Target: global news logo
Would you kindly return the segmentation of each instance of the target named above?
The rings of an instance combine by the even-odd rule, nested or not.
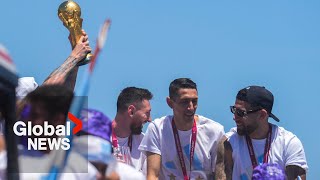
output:
[[[38,124],[34,125],[31,121],[26,122],[22,121],[18,121],[13,125],[13,130],[16,135],[21,137],[25,136],[27,140],[27,150],[38,150],[42,151],[51,150],[58,150],[60,147],[62,150],[66,150],[70,149],[70,139],[66,137],[71,135],[71,122],[69,121],[66,122],[66,125],[51,125],[48,121],[44,121],[43,125]],[[72,130],[72,134],[78,133],[82,128],[82,121],[69,112],[68,117],[76,126]]]

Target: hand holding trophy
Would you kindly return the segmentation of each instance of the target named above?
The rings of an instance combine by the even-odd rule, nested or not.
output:
[[[74,48],[81,37],[82,35],[82,23],[83,19],[81,17],[81,9],[79,5],[73,1],[66,1],[61,4],[60,5],[58,9],[58,15],[64,26],[69,30],[70,34],[70,40],[72,48],[73,50]],[[86,58],[81,61],[80,61],[78,65],[84,65],[90,62],[90,59],[92,55],[90,52],[89,54],[87,54]]]

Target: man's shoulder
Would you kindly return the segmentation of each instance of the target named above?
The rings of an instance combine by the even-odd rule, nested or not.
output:
[[[153,121],[150,123],[157,127],[161,127],[166,124],[170,122],[173,116],[171,115],[166,115],[168,116],[163,116],[159,118],[157,118]]]
[[[239,138],[239,136],[237,132],[237,127],[232,127],[225,135],[229,140],[231,137],[234,138]]]
[[[286,142],[290,143],[293,139],[300,141],[298,137],[295,134],[288,130],[283,127],[282,127],[272,124],[273,130],[275,130],[276,134],[277,138],[276,136],[277,139],[281,139]]]
[[[285,157],[286,161],[286,166],[291,165],[299,166],[300,167],[306,170],[308,169],[308,167],[305,156],[305,153],[302,142],[300,140],[295,134],[284,128],[276,125],[273,125],[273,130],[275,130],[275,138],[274,143],[276,147],[281,147],[280,149],[284,152],[283,155]]]
[[[197,123],[201,126],[205,126],[211,129],[214,129],[215,131],[220,130],[224,131],[224,129],[223,125],[222,125],[219,123],[211,119],[201,115],[197,115],[199,118],[199,122]]]
[[[213,120],[203,116],[198,115],[198,123],[197,123],[198,128],[199,136],[204,136],[209,138],[214,141],[220,140],[221,137],[225,134],[224,129],[224,127],[219,123]]]

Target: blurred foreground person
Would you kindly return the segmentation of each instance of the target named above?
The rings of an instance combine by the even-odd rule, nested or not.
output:
[[[265,164],[258,165],[253,171],[253,173],[252,180],[286,180],[286,176],[284,170],[277,164],[273,164],[263,163]]]
[[[112,146],[110,142],[112,131],[112,121],[105,115],[101,112],[93,109],[83,109],[81,115],[81,119],[83,122],[83,128],[81,132],[79,137],[75,137],[74,142],[74,151],[78,152],[89,159],[88,160],[98,169],[99,173],[97,179],[101,180],[103,179],[114,180],[118,179],[123,180],[144,180],[145,178],[142,173],[135,169],[129,165],[119,162],[118,162],[112,154]]]
[[[16,74],[16,69],[5,47],[0,44],[0,121],[1,121],[0,125],[1,129],[0,138],[0,179],[7,179],[14,180],[19,179],[19,169],[18,162],[17,138],[13,131],[13,127],[16,121],[15,108],[15,104],[16,98],[15,93],[15,89],[18,83],[18,78]]]
[[[32,135],[21,135],[21,144],[20,149],[21,155],[19,158],[21,170],[20,174],[22,179],[40,179],[46,177],[52,164],[55,159],[61,157],[56,155],[57,150],[62,150],[59,148],[68,147],[67,141],[64,137],[57,134],[58,127],[64,127],[66,124],[66,120],[68,112],[73,96],[72,90],[62,85],[42,85],[27,95],[26,100],[27,111],[23,114],[23,122],[32,124],[26,128],[29,133],[28,127],[32,129]],[[85,158],[79,154],[71,151],[65,169],[63,169],[59,179],[95,179],[97,174],[96,168],[89,163]],[[43,133],[35,134],[34,128],[39,129],[46,126],[51,126],[54,130],[52,135],[47,135]],[[56,145],[50,145],[49,141],[53,142],[62,141],[65,140],[65,144],[52,143]],[[38,146],[31,145],[30,140],[34,143],[38,141]],[[66,131],[68,131],[69,127],[61,128]],[[45,140],[40,145],[40,139]],[[22,133],[22,129],[20,129],[18,133]]]

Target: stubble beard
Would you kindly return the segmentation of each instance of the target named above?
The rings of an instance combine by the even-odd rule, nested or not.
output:
[[[245,126],[243,124],[243,127],[242,125],[240,129],[238,125],[237,127],[237,131],[238,135],[242,136],[245,135],[249,135],[255,131],[257,127],[255,126],[257,125],[253,125],[249,126],[251,125]]]
[[[140,135],[142,132],[143,126],[136,127],[133,125],[132,124],[130,128],[131,130],[131,134],[136,135]]]

